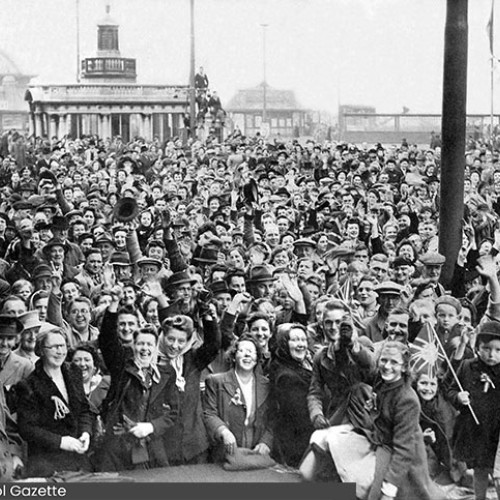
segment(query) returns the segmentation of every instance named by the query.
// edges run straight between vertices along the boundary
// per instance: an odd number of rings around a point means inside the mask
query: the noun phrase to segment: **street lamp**
[[[263,109],[262,122],[265,123],[267,122],[267,90],[266,67],[266,30],[269,24],[261,24],[262,29],[263,41]]]

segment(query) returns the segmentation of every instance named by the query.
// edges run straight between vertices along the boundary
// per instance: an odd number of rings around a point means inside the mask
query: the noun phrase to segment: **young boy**
[[[488,483],[488,476],[493,470],[500,432],[500,323],[496,321],[485,321],[480,324],[476,342],[477,358],[467,359],[463,361],[458,370],[457,375],[462,387],[462,391],[455,380],[450,383],[446,392],[446,397],[460,412],[457,418],[453,436],[453,446],[455,458],[466,462],[468,467],[474,469],[474,481],[475,499],[480,500],[485,500]],[[497,494],[500,499],[500,484],[496,481]],[[476,414],[479,425],[475,422],[472,411]]]

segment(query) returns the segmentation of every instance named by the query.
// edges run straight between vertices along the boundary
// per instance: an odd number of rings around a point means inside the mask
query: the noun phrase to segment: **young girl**
[[[394,341],[386,341],[381,349],[377,365],[377,374],[373,388],[373,395],[365,401],[364,407],[369,410],[371,418],[371,428],[359,428],[351,423],[332,427],[323,432],[328,433],[327,444],[339,475],[343,482],[356,482],[356,497],[360,499],[381,500],[417,498],[421,500],[437,500],[445,497],[429,477],[423,437],[419,424],[420,405],[416,394],[411,385],[409,371],[410,349],[405,344]]]
[[[468,467],[474,469],[474,481],[475,499],[480,500],[485,500],[488,483],[488,478],[493,469],[500,431],[500,323],[495,321],[485,321],[480,326],[476,340],[477,358],[465,359],[459,367],[457,375],[463,387],[462,392],[456,382],[450,383],[446,395],[450,402],[460,411],[455,427],[453,437],[454,453],[457,459],[466,461]],[[477,417],[479,425],[473,419],[471,408]],[[497,494],[500,498],[500,488],[497,484]]]
[[[442,384],[434,370],[425,368],[416,374],[414,386],[421,404],[420,425],[423,432],[431,478],[447,473],[456,483],[460,478],[461,472],[452,457],[451,440],[457,413],[450,403],[444,399],[442,392]]]

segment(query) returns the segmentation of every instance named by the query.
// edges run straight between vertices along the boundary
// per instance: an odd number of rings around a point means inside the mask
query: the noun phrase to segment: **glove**
[[[83,449],[82,443],[77,439],[71,436],[62,436],[60,445],[60,449],[66,451],[72,452],[81,453]]]
[[[128,431],[136,437],[136,438],[141,439],[146,437],[154,432],[154,428],[152,424],[149,422],[139,422],[133,427]]]
[[[327,419],[322,415],[318,415],[314,418],[313,423],[313,425],[316,430],[321,430],[330,427],[330,425]]]

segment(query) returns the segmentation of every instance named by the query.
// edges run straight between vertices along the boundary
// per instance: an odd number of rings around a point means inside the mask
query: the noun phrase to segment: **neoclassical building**
[[[122,57],[119,48],[119,25],[110,17],[110,8],[108,4],[105,17],[97,26],[97,53],[95,57],[86,58],[81,61],[81,82],[67,85],[40,85],[29,87],[24,98],[29,103],[30,119],[30,132],[36,135],[61,138],[67,135],[78,137],[85,134],[96,134],[104,138],[120,135],[125,142],[139,136],[149,140],[156,136],[163,140],[180,134],[183,124],[183,118],[189,103],[189,86],[155,85],[142,85],[137,83],[136,59]]]

